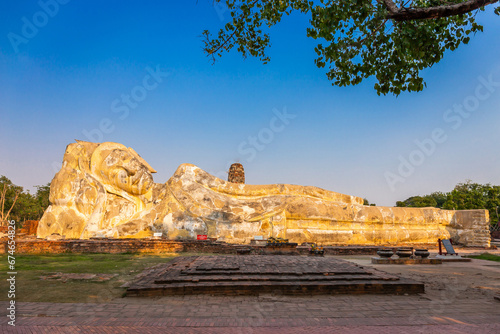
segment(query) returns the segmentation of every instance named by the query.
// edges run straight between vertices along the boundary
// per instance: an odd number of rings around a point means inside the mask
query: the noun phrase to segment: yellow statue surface
[[[154,183],[152,175],[156,171],[131,148],[113,142],[97,143],[78,141],[67,146],[61,169],[52,180],[50,194],[50,205],[40,221],[37,232],[38,238],[46,238],[54,234],[66,238],[86,239],[91,237],[132,238],[151,237],[156,231],[170,239],[195,239],[198,234],[224,241],[236,243],[247,243],[256,236],[271,237],[284,237],[293,242],[318,242],[324,244],[353,244],[364,245],[414,243],[435,243],[438,238],[453,238],[462,243],[469,245],[489,246],[488,214],[486,210],[453,211],[434,208],[408,208],[364,206],[362,198],[342,194],[314,187],[281,184],[267,185],[251,185],[227,182],[216,177],[191,164],[182,164],[165,184]]]

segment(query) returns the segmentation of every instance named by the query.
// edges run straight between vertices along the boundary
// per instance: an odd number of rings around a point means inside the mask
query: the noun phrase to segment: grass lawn
[[[482,253],[484,254],[473,256],[469,256],[470,258],[486,260],[500,262],[500,256],[487,253]]]
[[[126,289],[119,287],[125,283],[130,281],[145,268],[169,261],[179,255],[175,254],[154,255],[148,254],[57,254],[53,255],[16,255],[16,301],[25,302],[108,302],[113,299],[122,297]],[[58,272],[65,273],[118,274],[110,280],[102,282],[95,282],[87,280],[67,280],[66,282],[58,280],[41,280],[40,276]],[[0,260],[0,292],[0,300],[9,300],[7,294],[8,290],[7,274],[8,270],[7,255],[1,255]],[[183,255],[195,255],[193,254],[183,253]]]

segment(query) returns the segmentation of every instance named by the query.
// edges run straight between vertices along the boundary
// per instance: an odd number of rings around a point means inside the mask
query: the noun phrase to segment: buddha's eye
[[[128,172],[124,169],[120,169],[116,175],[120,182],[126,184],[127,182],[128,176]]]

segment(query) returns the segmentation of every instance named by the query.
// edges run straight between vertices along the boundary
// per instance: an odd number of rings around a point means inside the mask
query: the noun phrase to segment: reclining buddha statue
[[[51,182],[50,203],[38,226],[37,235],[41,239],[53,235],[73,239],[86,239],[94,237],[123,238],[137,238],[150,237],[157,231],[169,239],[196,239],[196,235],[203,235],[223,241],[234,243],[249,243],[255,236],[288,238],[291,242],[318,242],[324,244],[368,244],[435,243],[438,238],[444,239],[452,237],[466,244],[489,244],[483,232],[487,228],[488,215],[486,210],[455,211],[432,208],[408,208],[364,206],[362,198],[342,194],[314,187],[283,184],[265,185],[252,185],[227,182],[214,176],[191,164],[182,164],[165,184],[154,183],[152,174],[156,172],[144,159],[131,148],[113,142],[97,143],[78,141],[67,146],[62,167]]]

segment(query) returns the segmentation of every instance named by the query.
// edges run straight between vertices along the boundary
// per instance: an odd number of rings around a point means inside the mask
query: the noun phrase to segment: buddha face
[[[122,150],[113,150],[103,162],[105,169],[107,169],[107,178],[111,184],[133,195],[141,195],[146,193],[150,189],[153,184],[153,178],[147,167],[142,164],[129,152]]]
[[[100,180],[107,184],[124,191],[129,194],[134,195],[142,195],[148,192],[153,187],[153,179],[150,166],[143,163],[144,160],[133,151],[123,147],[105,147],[100,147],[94,153],[92,159],[92,171]]]

